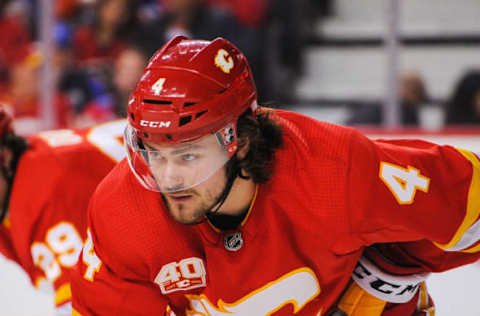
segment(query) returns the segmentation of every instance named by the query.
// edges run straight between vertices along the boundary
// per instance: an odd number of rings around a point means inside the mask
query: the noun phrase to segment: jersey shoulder
[[[302,114],[288,111],[275,110],[274,118],[278,121],[283,130],[284,150],[283,151],[293,154],[302,160],[302,165],[309,161],[321,159],[326,160],[334,160],[339,162],[343,162],[347,161],[351,143],[357,131],[352,128],[320,121]]]
[[[273,118],[279,122],[282,129],[283,143],[275,154],[273,169],[275,182],[285,187],[298,186],[303,187],[305,192],[311,194],[310,198],[318,197],[320,188],[333,189],[340,191],[345,187],[345,182],[353,161],[370,154],[371,149],[370,141],[354,129],[346,127],[319,121],[301,114],[277,110]]]
[[[27,150],[22,154],[15,174],[9,206],[15,208],[9,215],[17,217],[35,217],[35,213],[44,211],[47,205],[65,203],[63,212],[67,212],[77,203],[88,200],[94,189],[100,181],[113,167],[115,162],[107,157],[94,146],[84,139],[83,135],[78,135],[78,142],[67,144],[49,142],[47,138],[39,136],[29,137]],[[24,198],[28,196],[28,200]]]
[[[30,245],[35,242],[43,242],[47,233],[57,224],[66,223],[76,229],[80,235],[84,235],[87,206],[90,197],[98,183],[116,164],[86,139],[84,131],[58,130],[41,133],[28,139],[28,148],[22,155],[19,161],[9,199],[9,215],[10,227],[9,231],[12,241],[24,268],[27,270],[31,260]]]
[[[265,184],[259,192],[258,199],[276,200],[276,205],[283,205],[276,212],[285,212],[287,216],[295,216],[292,227],[301,231],[307,231],[314,235],[321,232],[324,238],[332,241],[338,236],[349,232],[350,226],[347,210],[346,191],[352,146],[358,136],[356,131],[350,128],[318,121],[312,118],[296,113],[281,111],[276,111],[275,116],[282,128],[283,134],[283,145],[275,154],[272,177],[270,181]]]
[[[10,197],[9,208],[10,218],[21,217],[35,217],[36,214],[31,213],[34,209],[37,213],[49,202],[62,175],[66,173],[64,167],[49,146],[39,139],[34,138],[29,140],[29,146],[20,159],[15,173],[13,185]],[[22,212],[28,210],[28,214],[21,214]]]

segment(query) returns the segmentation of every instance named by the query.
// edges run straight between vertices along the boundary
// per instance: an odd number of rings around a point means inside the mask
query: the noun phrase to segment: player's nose
[[[180,191],[184,186],[184,177],[181,173],[178,167],[173,163],[168,162],[164,165],[162,174],[161,179],[161,183],[162,191],[171,192]]]

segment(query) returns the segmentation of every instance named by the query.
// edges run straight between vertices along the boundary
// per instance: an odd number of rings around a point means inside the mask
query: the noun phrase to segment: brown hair
[[[281,127],[272,117],[273,111],[262,109],[253,117],[251,110],[248,110],[239,117],[237,125],[238,131],[238,137],[239,147],[245,145],[248,139],[249,150],[244,158],[238,161],[238,167],[245,171],[253,180],[256,183],[264,183],[268,181],[273,173],[272,164],[274,160],[275,152],[283,144]]]

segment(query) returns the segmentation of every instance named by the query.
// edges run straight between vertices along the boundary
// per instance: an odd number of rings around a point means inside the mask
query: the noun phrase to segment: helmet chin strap
[[[202,218],[195,222],[187,225],[197,225],[202,223],[208,220],[208,215],[215,215],[224,203],[230,192],[232,188],[234,182],[237,176],[243,179],[248,179],[250,177],[242,175],[241,169],[238,165],[238,159],[236,153],[228,162],[226,166],[227,168],[227,181],[225,187],[220,195],[217,199],[212,205],[211,207]],[[165,198],[162,193],[161,197],[165,204],[167,203]]]
[[[210,215],[216,214],[221,207],[223,205],[231,190],[234,182],[237,177],[245,178],[241,173],[241,168],[238,167],[238,159],[236,153],[228,162],[227,165],[227,181],[224,189],[221,195],[220,195],[215,203],[209,211],[206,213]]]
[[[227,181],[224,189],[221,194],[217,199],[210,209],[203,218],[193,224],[200,224],[208,220],[208,216],[217,214],[217,213],[226,200],[226,199],[231,191],[233,184],[237,177],[237,176],[243,179],[248,179],[249,177],[242,175],[242,170],[238,165],[238,160],[236,152],[228,162],[226,167],[227,167],[226,174],[227,172]]]

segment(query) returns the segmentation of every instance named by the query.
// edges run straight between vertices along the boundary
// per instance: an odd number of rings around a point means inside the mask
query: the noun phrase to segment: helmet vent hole
[[[166,134],[166,138],[169,140],[172,140],[173,138],[171,134]]]
[[[196,104],[196,102],[185,102],[184,105],[184,107],[187,107],[192,106]]]
[[[201,111],[197,113],[196,112],[195,119],[197,119],[201,116],[208,112],[208,110],[203,110],[205,111]]]
[[[168,105],[173,103],[170,101],[162,100],[158,100],[144,99],[143,102],[146,103],[153,104]]]
[[[187,124],[191,121],[192,117],[193,116],[186,116],[184,117],[183,117],[180,119],[179,126],[182,126]]]
[[[225,88],[221,90],[220,89],[219,94],[225,93],[223,92],[227,91],[227,88]]]
[[[131,113],[130,116],[133,122],[134,120],[135,122],[135,117],[133,113]]]

